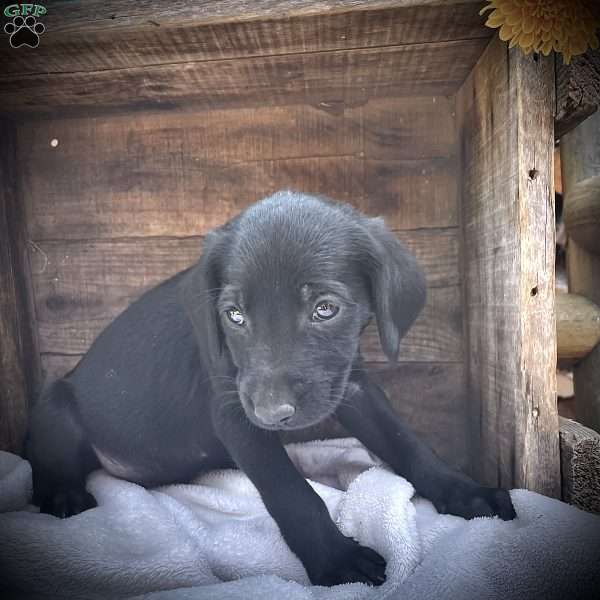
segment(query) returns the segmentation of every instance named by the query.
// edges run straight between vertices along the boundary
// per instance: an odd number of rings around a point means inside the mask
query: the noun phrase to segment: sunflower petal
[[[494,9],[494,5],[493,3],[483,7],[479,12],[479,15],[483,15],[486,11]]]
[[[505,20],[508,24],[512,26],[521,25],[522,19],[520,12],[514,12],[507,15],[506,14]]]
[[[521,37],[521,43],[526,46],[529,46],[534,44],[534,37],[533,33],[529,32],[529,33],[524,32]]]
[[[507,41],[512,37],[513,33],[513,32],[512,28],[505,23],[501,27],[499,32],[499,36],[502,41]]]
[[[500,12],[496,10],[489,15],[485,25],[492,28],[497,28],[504,24],[505,21]]]
[[[552,30],[554,25],[553,20],[547,18],[542,20],[541,21],[541,26],[544,32],[545,31],[551,32]]]
[[[546,56],[548,56],[552,49],[552,40],[548,40],[543,43],[543,44],[540,49],[541,53],[545,55]]]
[[[529,33],[533,32],[536,26],[536,20],[532,15],[528,15],[529,18],[527,18],[523,19],[522,24],[522,28],[525,33]]]

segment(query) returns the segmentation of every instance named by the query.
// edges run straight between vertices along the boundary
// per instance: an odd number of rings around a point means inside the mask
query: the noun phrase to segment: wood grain
[[[41,242],[31,249],[32,266],[41,351],[45,353],[78,354],[84,353],[100,331],[144,291],[193,263],[200,256],[201,238],[194,237],[182,239],[149,238],[127,241],[81,242]],[[424,361],[428,360],[461,361],[462,325],[460,307],[457,229],[425,230],[399,232],[398,236],[416,256],[426,271],[429,289],[429,304],[401,346],[400,360]],[[364,350],[367,360],[384,361],[374,327],[365,333]]]
[[[469,468],[468,448],[467,439],[468,435],[465,384],[465,369],[463,364],[431,363],[405,363],[392,367],[383,367],[373,364],[368,366],[374,378],[384,388],[392,405],[402,418],[449,464],[456,468],[467,472]]]
[[[39,360],[33,323],[29,264],[27,254],[24,213],[18,187],[18,163],[16,159],[15,139],[16,133],[13,123],[0,120],[0,338],[0,449],[20,454],[25,434],[29,405],[40,383]]]
[[[77,365],[77,364],[84,354],[74,354],[70,355],[66,354],[50,353],[41,353],[41,366],[44,385],[48,384],[52,381],[65,375]]]
[[[562,500],[572,504],[583,510],[600,514],[600,434],[593,430],[582,425],[575,421],[560,417],[560,442],[562,479]]]
[[[478,0],[383,0],[201,0],[174,0],[167,5],[161,0],[140,0],[134,4],[125,0],[86,0],[85,5],[71,3],[66,7],[49,7],[44,19],[48,29],[63,34],[75,32],[90,34],[101,31],[122,32],[146,28],[174,26],[190,23],[202,24],[249,21],[315,15],[327,15],[339,12],[394,8],[398,9],[421,8],[443,4],[453,6],[470,3],[474,11]]]
[[[561,61],[557,61],[556,76],[557,109],[556,120],[556,137],[561,138],[590,116],[595,113],[600,104],[600,50],[588,49],[584,54],[573,57],[570,65],[566,65]],[[600,19],[600,6],[596,3],[589,3],[594,4],[598,19]]]
[[[238,106],[278,106],[288,104],[307,104],[332,103],[361,104],[370,98],[397,95],[452,95],[464,80],[479,56],[486,42],[486,38],[389,47],[343,50],[207,61],[193,61],[109,70],[81,71],[66,73],[9,74],[0,79],[0,104],[6,112],[50,112],[60,109],[82,107],[93,111],[106,110],[112,107],[124,107],[141,109],[174,107],[192,105],[197,109],[210,109]]]
[[[166,12],[158,3],[146,9],[146,18],[136,10],[137,22],[132,22],[134,14],[124,26],[126,6],[114,13],[115,18],[106,18],[112,11],[103,6],[105,17],[93,18],[86,8],[75,21],[72,12],[79,12],[76,6],[61,10],[52,9],[41,19],[46,25],[43,41],[34,52],[14,52],[7,46],[0,47],[0,74],[18,74],[84,72],[130,68],[161,64],[175,65],[184,62],[213,60],[387,46],[490,37],[491,31],[483,26],[484,19],[472,3],[448,4],[434,6],[370,8],[366,2],[360,11],[351,5],[341,12],[294,15],[288,12],[263,13],[260,18],[249,20],[226,20],[207,23],[200,15],[196,3],[188,3],[179,10],[171,8]]]
[[[186,236],[202,234],[228,220],[249,204],[283,187],[313,193],[322,193],[339,200],[351,202],[370,214],[384,216],[392,229],[456,226],[457,212],[453,105],[446,97],[374,99],[363,106],[341,108],[338,112],[310,106],[224,110],[143,114],[86,119],[58,119],[24,124],[19,135],[19,158],[23,168],[23,192],[27,207],[30,236],[36,241],[51,239],[78,239],[144,236]],[[59,145],[54,149],[49,142],[55,138]]]
[[[462,223],[464,238],[465,314],[468,336],[470,418],[473,441],[472,454],[478,464],[478,477],[487,484],[505,487],[524,487],[555,497],[560,496],[560,480],[556,394],[556,342],[554,304],[554,236],[552,151],[553,147],[553,59],[521,55],[517,49],[507,50],[506,45],[494,38],[458,95],[462,165]]]

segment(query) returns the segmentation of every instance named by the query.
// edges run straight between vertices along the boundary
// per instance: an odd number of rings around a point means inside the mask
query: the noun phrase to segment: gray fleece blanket
[[[17,456],[0,452],[0,596],[4,598],[103,599],[145,598],[154,600],[271,599],[299,600],[444,599],[600,599],[600,518],[555,500],[522,489],[510,492],[519,518],[509,523],[493,518],[464,519],[437,513],[429,501],[416,497],[411,484],[379,463],[354,439],[345,439],[290,445],[287,452],[324,501],[341,532],[378,551],[387,561],[387,582],[377,589],[358,583],[327,588],[311,586],[300,562],[288,549],[253,485],[242,472],[232,470],[211,472],[186,485],[175,485],[149,490],[98,471],[89,476],[88,487],[100,506],[64,521],[40,513],[30,506],[31,476],[29,464]]]

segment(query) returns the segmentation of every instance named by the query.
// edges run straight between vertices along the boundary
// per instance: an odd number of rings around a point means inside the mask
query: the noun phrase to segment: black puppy
[[[375,552],[342,535],[331,519],[324,503],[294,468],[280,441],[280,431],[306,428],[333,414],[346,429],[413,484],[418,493],[432,501],[438,510],[469,518],[480,515],[516,516],[507,491],[485,488],[449,468],[410,431],[390,407],[383,391],[369,380],[361,365],[358,338],[372,316],[376,316],[382,348],[391,361],[397,357],[400,340],[421,310],[425,299],[425,280],[415,260],[378,219],[367,218],[350,207],[291,192],[280,192],[258,203],[206,237],[200,263],[144,294],[101,333],[76,369],[52,385],[33,411],[27,452],[33,466],[34,498],[43,511],[66,517],[96,504],[84,487],[87,473],[101,465],[114,475],[148,486],[188,480],[204,469],[237,465],[251,478],[290,548],[302,561],[313,584],[329,585],[357,581],[379,584],[385,580],[385,561]]]

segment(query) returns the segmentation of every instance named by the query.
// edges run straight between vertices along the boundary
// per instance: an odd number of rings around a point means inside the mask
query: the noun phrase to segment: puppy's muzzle
[[[276,377],[272,376],[266,380],[259,376],[250,376],[242,379],[240,387],[241,396],[246,399],[245,406],[247,413],[253,416],[256,422],[270,428],[276,428],[288,424],[296,413],[296,397],[290,386],[289,378],[284,376]]]
[[[255,406],[254,411],[256,418],[262,423],[269,426],[275,426],[282,425],[289,421],[292,418],[296,411],[295,407],[287,403],[276,405],[277,406]]]

